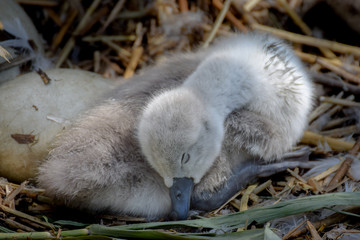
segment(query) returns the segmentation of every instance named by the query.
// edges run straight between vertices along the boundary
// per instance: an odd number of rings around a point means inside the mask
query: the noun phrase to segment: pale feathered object
[[[193,53],[179,55],[156,67],[148,70],[129,81],[110,94],[108,99],[82,116],[57,139],[54,148],[40,168],[38,180],[41,186],[46,189],[48,194],[64,201],[67,205],[96,212],[108,210],[113,213],[155,217],[164,216],[172,212],[174,218],[186,218],[192,195],[194,208],[209,209],[222,204],[226,199],[222,197],[237,190],[241,183],[234,184],[229,180],[240,179],[247,181],[252,179],[260,168],[256,158],[268,162],[279,158],[299,140],[307,123],[307,116],[312,106],[312,85],[301,63],[294,55],[288,46],[278,39],[266,35],[251,34],[235,36],[220,42],[211,48]],[[210,199],[211,205],[203,204]]]

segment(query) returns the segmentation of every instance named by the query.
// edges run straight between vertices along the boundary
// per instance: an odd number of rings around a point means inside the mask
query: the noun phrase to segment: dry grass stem
[[[243,189],[239,191],[227,201],[217,209],[214,212],[213,210],[213,214],[217,214],[228,204],[233,200],[237,198],[240,194],[242,194],[244,190]]]
[[[294,177],[298,180],[302,182],[302,183],[306,183],[307,181],[298,174],[298,170],[297,172],[290,170],[292,169],[287,169],[287,173],[288,172]]]
[[[22,4],[29,5],[33,5],[47,7],[53,7],[58,5],[59,3],[59,1],[55,0],[16,0],[17,3]]]
[[[286,31],[255,23],[251,25],[254,30],[271,33],[279,37],[295,43],[298,43],[316,47],[319,47],[328,48],[335,52],[343,53],[348,54],[352,54],[358,56],[360,56],[360,48],[358,47],[352,46],[345,44],[340,43],[323,39],[316,38]]]
[[[130,52],[123,48],[111,41],[106,39],[102,39],[102,43],[103,42],[116,51],[117,51],[118,55],[118,56],[122,56],[123,55],[127,57],[130,57],[132,55],[131,52]]]
[[[5,219],[4,218],[4,222],[10,227],[17,229],[19,229],[26,232],[35,232],[35,229],[29,227],[16,221],[9,218]]]
[[[58,13],[57,13],[51,8],[48,7],[44,9],[52,20],[59,26],[61,26],[62,22],[60,17]]]
[[[272,181],[271,180],[267,180],[266,182],[260,185],[253,190],[253,194],[257,194],[263,191],[267,188],[272,184]]]
[[[344,161],[343,161],[340,167],[337,171],[335,175],[332,179],[324,191],[329,192],[335,189],[339,184],[342,180],[346,174],[351,165],[352,161],[354,161],[350,158],[348,158]]]
[[[351,116],[347,117],[346,117],[334,119],[327,122],[323,129],[325,130],[334,128],[334,127],[344,124],[349,121],[353,120],[354,118]]]
[[[360,78],[357,76],[347,71],[346,70],[332,64],[327,61],[322,60],[324,59],[318,58],[316,62],[320,64],[322,66],[338,74],[343,77],[350,82],[357,83],[355,84],[360,84]]]
[[[44,222],[37,218],[19,211],[16,210],[3,205],[0,205],[0,209],[5,212],[9,213],[18,217],[23,218],[40,225],[45,227],[48,228],[54,229],[54,226],[50,223]]]
[[[124,76],[125,79],[132,77],[138,64],[141,57],[143,53],[143,47],[139,46],[141,47],[136,47],[133,51],[133,53],[131,57],[128,65],[125,71]]]
[[[285,240],[298,236],[294,234],[297,230],[305,224],[307,220],[305,220],[299,224],[294,228],[282,237],[282,240]]]
[[[249,0],[243,5],[243,9],[248,12],[249,12],[261,1],[263,0]]]
[[[349,92],[353,94],[360,94],[360,87],[350,84],[349,83],[334,79],[329,76],[323,75],[325,74],[314,73],[312,74],[314,82],[330,87],[334,88],[338,88],[342,90],[343,91]]]
[[[136,40],[136,36],[134,35],[115,35],[111,36],[107,35],[100,35],[96,36],[87,36],[81,39],[84,41],[88,42],[105,41],[116,41],[114,42],[121,41],[134,41]]]
[[[100,61],[101,57],[100,55],[100,51],[95,51],[94,54],[94,72],[99,72],[100,68]]]
[[[310,131],[305,131],[304,134],[303,138],[301,139],[301,143],[313,145],[317,146],[319,143],[324,144],[325,142],[335,151],[347,151],[351,150],[354,144],[349,142],[343,141],[335,138],[324,136],[321,135]]]
[[[351,125],[349,126],[343,127],[329,130],[323,131],[320,132],[321,135],[334,137],[338,138],[347,136],[353,134],[359,133],[360,127],[357,125]]]
[[[303,32],[304,33],[309,36],[312,36],[312,32],[311,30],[306,24],[299,16],[290,6],[285,0],[277,0],[278,3],[285,9],[288,14],[292,19],[295,23]],[[334,61],[339,62],[341,62],[338,60],[333,58],[336,58],[336,55],[328,49],[326,48],[321,47],[319,48],[321,51],[326,57],[334,59]]]
[[[94,0],[88,9],[83,17],[80,22],[75,29],[73,33],[73,36],[77,36],[88,23],[92,14],[101,2],[101,0]],[[62,50],[56,64],[56,68],[60,67],[62,64],[67,58],[73,48],[75,44],[75,40],[74,37],[71,37],[68,41],[65,46]]]
[[[179,0],[179,8],[181,12],[185,12],[189,11],[188,2],[187,0]]]
[[[214,39],[217,32],[217,31],[221,25],[224,19],[226,14],[228,11],[232,0],[226,0],[222,8],[213,25],[213,27],[210,33],[205,41],[203,45],[204,48],[208,47],[210,43]]]
[[[234,16],[230,11],[227,11],[226,16],[227,19],[236,27],[241,31],[245,33],[249,31],[248,30],[241,21]],[[218,10],[222,10],[224,6],[220,0],[213,0],[213,4]]]
[[[360,107],[360,103],[359,102],[355,102],[351,100],[343,99],[341,99],[330,97],[321,96],[320,99],[321,102],[331,103],[332,104],[336,104],[341,106],[352,107]]]
[[[2,204],[4,205],[8,205],[10,202],[10,201],[14,200],[17,195],[25,188],[26,184],[28,184],[28,181],[24,181],[20,186],[16,188],[12,191],[11,192],[9,195],[7,195]]]
[[[319,181],[327,177],[331,174],[335,172],[339,169],[342,164],[344,160],[340,162],[327,169],[327,170],[321,173],[314,177],[312,178],[316,181]]]
[[[330,103],[324,102],[323,102],[312,111],[309,116],[309,120],[310,124],[312,122],[319,117],[332,108],[334,105]],[[344,92],[341,92],[335,97],[339,99],[340,98],[344,95]]]
[[[103,26],[99,30],[97,33],[98,34],[102,34],[110,24],[112,22],[113,22],[118,14],[122,9],[126,0],[118,0],[118,1],[112,10],[106,21]]]
[[[78,11],[77,10],[73,10],[70,14],[70,15],[66,20],[65,24],[63,24],[60,30],[57,34],[52,43],[51,48],[54,52],[56,50],[59,45],[62,41],[65,35],[75,19],[78,13]]]
[[[248,209],[248,203],[250,195],[257,186],[257,184],[255,184],[248,186],[248,187],[243,194],[241,199],[240,202],[240,211],[244,211]]]
[[[11,54],[4,48],[0,45],[0,56],[5,59],[9,64],[10,62],[10,60],[8,60],[13,58]]]
[[[307,221],[306,223],[311,235],[312,235],[312,239],[315,240],[322,240],[322,239],[318,233],[315,227],[312,225],[310,221]]]

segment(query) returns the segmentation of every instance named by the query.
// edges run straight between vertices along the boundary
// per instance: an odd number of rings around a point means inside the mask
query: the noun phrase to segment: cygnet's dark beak
[[[193,179],[183,177],[185,178],[174,178],[173,181],[173,185],[170,189],[170,195],[172,203],[172,210],[170,214],[170,218],[173,220],[178,220],[176,219],[182,220],[187,218],[190,206],[190,204],[191,196],[194,184]]]

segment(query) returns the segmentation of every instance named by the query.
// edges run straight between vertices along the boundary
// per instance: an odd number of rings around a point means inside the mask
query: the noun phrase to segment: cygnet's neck
[[[235,109],[240,108],[248,103],[254,94],[254,84],[253,77],[251,76],[246,68],[246,63],[243,63],[241,58],[227,51],[228,52],[213,53],[204,61],[197,68],[188,78],[184,83],[182,87],[190,90],[206,105],[214,109],[223,119]]]

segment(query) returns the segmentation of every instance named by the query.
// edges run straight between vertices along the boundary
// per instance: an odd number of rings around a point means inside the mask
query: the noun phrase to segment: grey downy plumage
[[[192,53],[178,55],[152,68],[147,69],[110,93],[102,103],[85,113],[57,138],[53,148],[39,169],[38,183],[45,188],[48,195],[53,196],[69,206],[95,212],[106,211],[117,214],[127,214],[152,218],[163,217],[171,213],[173,218],[187,218],[190,203],[194,209],[210,210],[226,201],[226,197],[243,185],[237,181],[250,181],[265,169],[259,162],[270,162],[280,158],[299,140],[307,123],[307,116],[312,106],[312,85],[301,63],[286,44],[276,38],[259,34],[235,35],[222,41],[207,49]],[[279,166],[285,168],[293,164]]]

